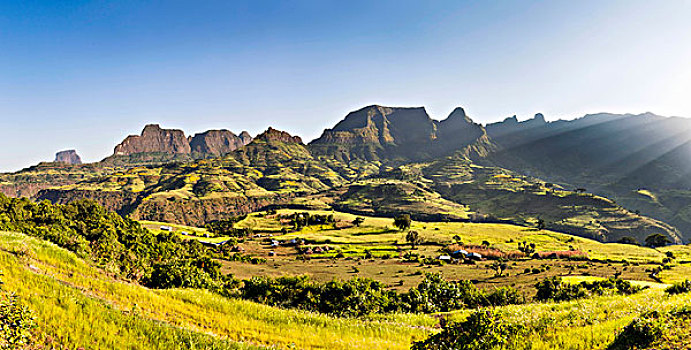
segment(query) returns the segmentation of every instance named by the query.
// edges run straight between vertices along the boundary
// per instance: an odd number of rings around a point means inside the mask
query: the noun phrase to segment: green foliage
[[[360,226],[365,220],[364,218],[360,217],[356,217],[352,222],[356,227],[360,227]]]
[[[536,244],[534,243],[528,243],[524,241],[523,243],[519,242],[518,245],[518,250],[524,253],[529,256],[529,255],[533,254],[536,250]]]
[[[21,232],[25,234],[47,240],[74,252],[82,258],[89,258],[106,270],[128,278],[143,282],[151,287],[159,288],[191,286],[218,289],[222,289],[220,284],[211,282],[221,276],[218,264],[211,262],[209,258],[211,254],[203,245],[194,240],[183,240],[173,233],[167,232],[156,234],[141,227],[139,223],[109,211],[92,201],[86,200],[79,200],[66,205],[54,205],[47,201],[34,203],[26,199],[8,198],[0,194],[0,230]]]
[[[307,310],[342,316],[360,316],[372,313],[381,313],[399,311],[427,313],[452,311],[469,307],[496,306],[524,303],[524,299],[515,289],[506,287],[487,292],[480,290],[468,281],[445,281],[440,274],[427,274],[418,286],[400,294],[391,290],[387,290],[385,285],[380,282],[369,279],[356,278],[345,281],[336,280],[325,283],[319,283],[306,276],[270,278],[256,276],[244,281],[238,293],[242,298],[274,306]]]
[[[655,233],[648,236],[645,240],[646,245],[652,248],[660,247],[665,246],[668,244],[672,243],[671,241],[668,237],[664,235],[659,233]]]
[[[19,298],[16,294],[7,292],[0,288],[0,343],[0,349],[18,349],[30,344],[33,339],[32,331],[36,326],[32,311],[22,304]],[[2,281],[0,281],[0,287],[2,287]]]
[[[411,350],[444,350],[448,349],[463,350],[488,350],[498,348],[514,348],[518,345],[517,342],[519,336],[526,332],[525,327],[518,325],[512,325],[503,320],[499,314],[493,310],[475,311],[463,322],[445,325],[440,333],[432,335],[427,339],[423,341],[414,343]]]
[[[410,228],[412,223],[411,216],[408,214],[401,214],[403,215],[399,215],[394,218],[394,226],[397,228],[402,231],[406,230]]]
[[[415,287],[410,289],[402,298],[411,312],[421,312],[425,313],[438,312],[445,312],[467,308],[471,308],[485,306],[497,306],[513,304],[520,304],[525,302],[515,289],[508,287],[496,289],[490,292],[486,292],[479,289],[469,281],[465,280],[457,281],[446,281],[440,273],[427,273],[424,279]]]
[[[662,337],[663,333],[663,323],[660,317],[660,313],[656,311],[652,311],[644,314],[631,321],[617,336],[614,341],[607,349],[610,350],[620,350],[640,348],[646,348],[654,342]]]
[[[208,231],[213,233],[218,236],[224,236],[235,237],[239,238],[249,236],[252,232],[252,230],[248,228],[242,229],[235,228],[234,224],[245,219],[246,215],[230,217],[229,219],[214,221],[206,224],[205,227]]]
[[[308,212],[302,212],[300,213],[296,212],[286,216],[290,219],[291,223],[296,230],[298,230],[304,227],[314,225],[323,225],[336,223],[333,214],[326,214],[322,215],[318,214],[311,214]]]
[[[593,295],[601,295],[610,294],[629,295],[639,292],[642,288],[633,285],[628,281],[617,278],[610,278],[606,280],[587,282],[587,281],[576,284],[563,283],[560,277],[552,277],[536,283],[537,293],[534,300],[541,301],[545,301],[550,300],[560,302],[583,298]]]
[[[681,282],[675,283],[671,286],[665,289],[665,293],[672,295],[678,294],[687,293],[691,292],[691,280],[686,280]]]
[[[411,248],[415,250],[415,246],[421,242],[420,234],[416,231],[412,230],[406,234],[406,241],[411,244]]]
[[[629,236],[625,236],[621,238],[620,238],[618,242],[619,243],[623,244],[636,245],[640,245],[638,241],[633,237]]]
[[[356,278],[346,281],[333,281],[325,283],[318,283],[305,276],[271,278],[255,276],[243,282],[240,292],[242,298],[274,306],[307,310],[342,316],[360,316],[371,313],[375,313],[396,311],[399,307],[398,295],[394,292],[386,290],[386,286],[380,282],[369,279]]]

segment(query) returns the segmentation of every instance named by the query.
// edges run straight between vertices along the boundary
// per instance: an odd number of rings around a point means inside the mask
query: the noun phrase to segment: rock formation
[[[257,140],[262,140],[268,142],[268,143],[275,142],[292,143],[303,144],[302,139],[298,136],[293,136],[286,132],[282,131],[269,127],[266,131],[256,137]]]
[[[114,151],[115,155],[130,155],[138,153],[156,153],[187,154],[191,153],[190,145],[183,131],[174,129],[163,129],[157,124],[150,124],[145,127],[141,135],[132,135],[127,137],[123,142],[116,146]]]
[[[239,136],[227,130],[211,130],[197,134],[192,137],[186,137],[182,130],[172,129],[163,129],[157,124],[146,125],[141,135],[133,135],[129,136],[121,143],[115,147],[114,155],[119,156],[126,156],[144,153],[163,153],[175,155],[188,155],[194,153],[205,155],[218,156],[225,154],[245,145],[252,141],[252,137],[245,131]]]
[[[228,153],[245,145],[252,141],[252,137],[244,130],[240,137],[227,130],[210,130],[203,133],[196,134],[195,136],[190,138],[190,142],[191,151],[194,152],[219,156]]]
[[[81,158],[79,156],[76,152],[75,150],[64,150],[66,151],[61,151],[57,153],[56,154],[54,162],[67,163],[65,164],[77,165],[82,164]]]

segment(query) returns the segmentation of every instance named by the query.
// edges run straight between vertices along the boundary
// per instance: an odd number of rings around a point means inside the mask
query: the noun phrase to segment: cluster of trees
[[[218,236],[226,236],[240,238],[245,237],[252,234],[252,230],[249,228],[245,228],[239,229],[234,227],[235,223],[236,223],[245,219],[247,215],[241,215],[222,220],[214,221],[205,225],[205,228],[210,232]]]
[[[466,308],[486,306],[495,306],[524,303],[525,299],[514,289],[506,287],[487,292],[479,289],[468,281],[445,281],[440,274],[427,274],[421,283],[404,294],[389,290],[380,282],[370,279],[355,278],[347,281],[333,281],[325,283],[316,282],[307,276],[270,278],[266,277],[256,277],[243,281],[238,293],[242,298],[274,306],[307,310],[342,316],[362,316],[370,313],[403,311],[424,313],[445,312]]]
[[[281,277],[274,279],[267,277],[254,277],[244,281],[238,293],[242,298],[274,306],[307,310],[341,316],[359,316],[371,313],[398,311],[399,306],[399,299],[396,292],[387,290],[386,286],[380,282],[370,279],[355,278],[347,281],[333,281],[325,283],[319,283],[306,276],[298,276],[296,277]]]
[[[75,201],[66,205],[55,205],[47,201],[35,203],[27,199],[9,198],[0,194],[0,230],[20,232],[49,241],[74,252],[82,258],[91,260],[106,270],[126,278],[138,281],[154,288],[180,287],[203,288],[221,291],[225,289],[225,280],[221,277],[219,265],[210,260],[214,253],[195,240],[183,240],[173,233],[166,232],[155,234],[144,228],[137,222],[109,211],[92,201],[86,200]]]
[[[321,225],[332,224],[336,222],[333,214],[311,214],[307,212],[297,213],[298,212],[287,215],[290,220],[292,226],[297,230],[307,226],[314,225]]]
[[[541,301],[553,300],[558,302],[584,298],[594,295],[602,295],[610,293],[612,294],[627,295],[633,294],[643,289],[641,287],[635,286],[628,281],[617,278],[610,278],[606,280],[587,282],[587,281],[576,284],[565,283],[558,277],[552,277],[536,283],[537,293],[534,299]]]

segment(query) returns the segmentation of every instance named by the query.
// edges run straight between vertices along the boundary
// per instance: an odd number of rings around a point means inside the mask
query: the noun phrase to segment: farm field
[[[2,232],[0,236],[0,261],[5,289],[15,291],[35,313],[43,343],[56,348],[118,348],[139,349],[151,348],[153,343],[159,349],[251,349],[263,347],[313,349],[408,349],[412,342],[437,332],[439,315],[451,321],[463,321],[473,310],[463,310],[435,315],[413,314],[374,314],[358,318],[340,318],[296,310],[285,310],[221,296],[202,290],[184,289],[154,290],[113,278],[84,262],[73,254],[46,242],[20,234]],[[691,294],[666,296],[660,284],[643,283],[651,288],[631,296],[604,296],[559,303],[535,303],[495,308],[509,322],[525,324],[531,331],[525,337],[524,349],[603,349],[614,340],[617,333],[634,318],[649,310],[666,311],[691,305]],[[573,277],[570,283],[596,279],[592,277]],[[682,324],[683,330],[688,331],[688,324]],[[312,259],[312,264],[323,264]]]

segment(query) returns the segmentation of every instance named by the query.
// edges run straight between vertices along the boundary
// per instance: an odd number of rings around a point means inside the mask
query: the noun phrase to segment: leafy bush
[[[447,281],[442,278],[441,274],[437,273],[427,273],[424,279],[419,283],[417,287],[412,288],[401,298],[406,304],[407,311],[428,313],[435,312],[446,312],[465,308],[469,308],[485,306],[499,306],[513,304],[520,304],[524,302],[523,297],[514,289],[509,287],[499,288],[489,292],[482,291],[470,282],[466,280],[456,281]]]
[[[636,348],[644,348],[650,345],[661,337],[663,333],[663,323],[658,312],[654,311],[643,314],[630,322],[616,337],[614,341],[608,348],[608,350],[620,350]]]
[[[519,336],[525,333],[525,328],[520,325],[511,325],[504,321],[496,311],[490,310],[485,311],[477,311],[473,313],[463,322],[445,325],[440,333],[431,335],[427,340],[413,343],[412,350],[444,350],[448,349],[467,350],[486,350],[498,348],[514,348],[518,345],[517,342]]]
[[[13,293],[9,293],[0,288],[0,349],[19,349],[31,343],[33,339],[32,331],[36,326],[33,314],[27,307],[23,305],[18,297]],[[1,287],[2,281],[0,282]]]
[[[686,280],[678,283],[674,283],[671,287],[666,288],[665,292],[672,295],[677,294],[687,293],[691,292],[691,280]]]
[[[274,279],[266,277],[254,277],[245,281],[240,289],[240,296],[245,299],[251,300],[269,305],[287,308],[295,308],[342,316],[360,316],[371,313],[396,311],[400,305],[398,295],[393,291],[388,291],[382,283],[374,280],[357,278],[346,281],[333,281],[321,284],[312,280],[307,276],[298,276],[296,277],[281,277]]]

